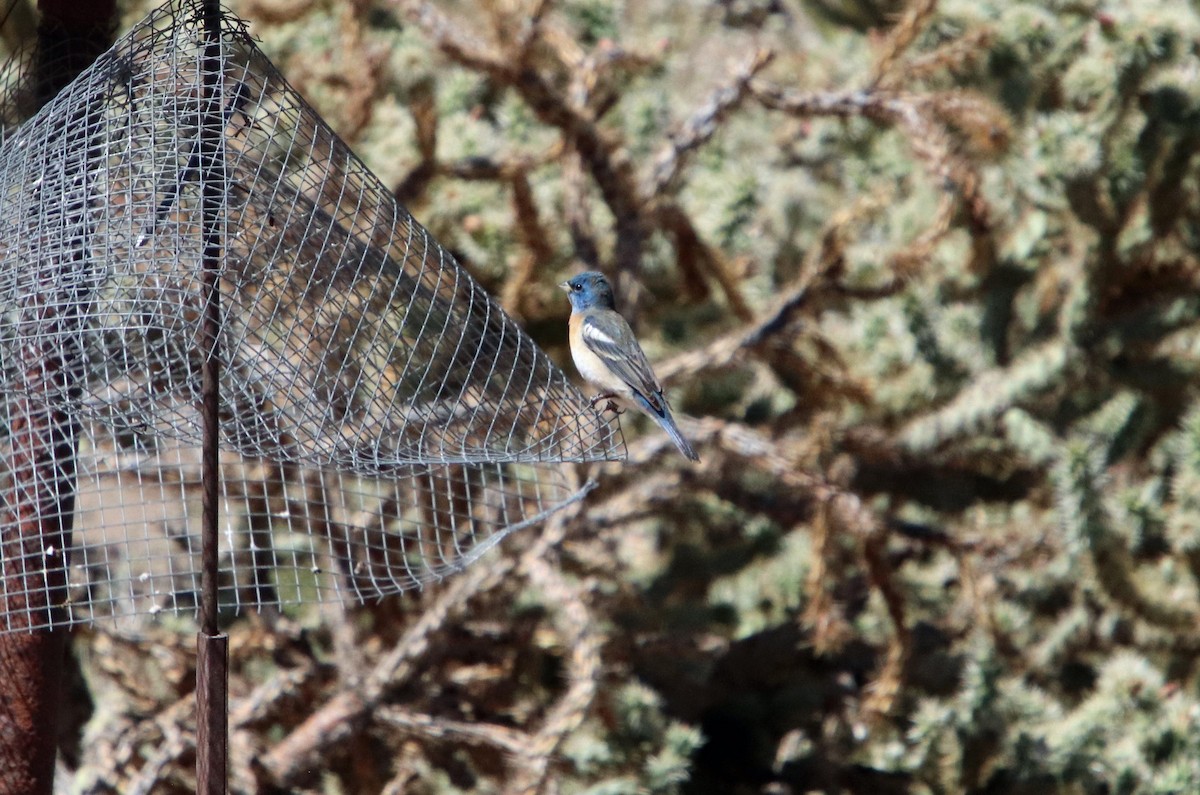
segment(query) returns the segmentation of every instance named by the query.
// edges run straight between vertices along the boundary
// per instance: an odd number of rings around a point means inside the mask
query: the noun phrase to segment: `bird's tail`
[[[684,437],[678,428],[665,401],[662,401],[661,410],[657,410],[652,406],[640,395],[636,395],[649,415],[663,428],[683,455],[692,461],[700,461],[699,457],[688,441]]]

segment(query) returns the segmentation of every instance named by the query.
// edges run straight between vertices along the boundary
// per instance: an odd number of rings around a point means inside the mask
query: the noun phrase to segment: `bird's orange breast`
[[[592,351],[583,337],[583,315],[573,312],[569,321],[569,342],[573,360],[579,373],[588,381],[606,392],[610,392],[620,395],[628,394],[631,390],[625,382],[615,375],[602,358]]]

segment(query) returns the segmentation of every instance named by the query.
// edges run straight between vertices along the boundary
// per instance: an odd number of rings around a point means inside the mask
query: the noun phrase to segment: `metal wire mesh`
[[[154,12],[31,119],[15,127],[28,83],[18,68],[5,78],[0,173],[0,531],[11,542],[18,515],[28,515],[29,457],[70,454],[24,429],[67,419],[76,437],[77,492],[71,548],[4,544],[5,572],[48,561],[66,571],[71,623],[99,617],[193,610],[198,590],[202,183],[219,177],[223,189],[221,379],[223,605],[240,608],[331,598],[370,599],[409,588],[463,567],[509,532],[580,496],[554,462],[617,458],[624,453],[617,424],[598,415],[562,373],[402,207],[281,77],[234,17],[226,18],[217,108],[205,107],[201,94],[203,37],[198,2],[181,2]],[[222,128],[219,162],[201,162],[200,131],[214,120]],[[50,619],[26,616],[19,626],[38,627]],[[0,620],[0,633],[14,626],[11,613]]]

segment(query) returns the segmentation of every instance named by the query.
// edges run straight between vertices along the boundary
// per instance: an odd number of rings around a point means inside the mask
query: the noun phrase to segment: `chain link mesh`
[[[202,184],[216,178],[222,186],[221,334],[222,603],[238,609],[334,598],[373,599],[461,569],[507,533],[582,495],[557,462],[614,459],[624,454],[618,424],[597,414],[557,367],[407,212],[283,79],[234,17],[226,15],[216,107],[206,107],[201,92],[203,37],[199,3],[184,0],[154,12],[31,119],[16,125],[29,101],[26,72],[14,67],[4,79],[0,176],[0,501],[6,574],[49,561],[67,573],[70,621],[195,609],[199,583]],[[73,541],[69,549],[12,544],[19,517],[30,518],[29,460],[69,454],[72,434],[77,448]],[[200,137],[206,123],[220,126],[220,156],[213,164],[201,158]],[[42,500],[34,511],[69,510],[71,501]],[[24,430],[66,424],[59,437]],[[0,619],[0,633],[13,626],[12,614]],[[4,577],[7,592],[22,578]]]

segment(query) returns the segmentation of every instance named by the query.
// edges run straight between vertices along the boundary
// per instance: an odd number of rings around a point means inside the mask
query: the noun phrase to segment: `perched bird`
[[[591,270],[559,284],[568,294],[572,310],[569,323],[570,348],[575,365],[582,376],[603,391],[591,400],[593,405],[604,399],[618,399],[639,409],[664,429],[682,453],[690,460],[698,461],[699,457],[680,432],[672,417],[668,403],[644,353],[626,320],[615,311],[612,289],[603,274]]]

